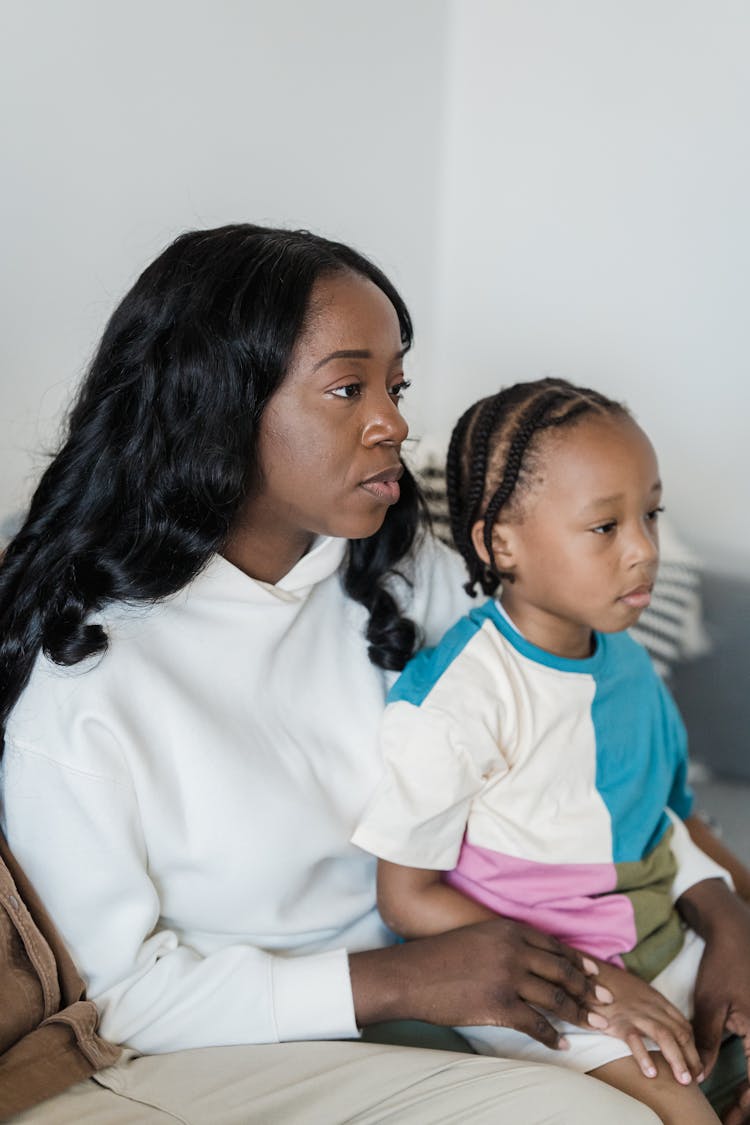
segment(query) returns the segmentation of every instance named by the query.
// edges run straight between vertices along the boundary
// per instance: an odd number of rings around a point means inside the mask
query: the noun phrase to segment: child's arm
[[[731,875],[737,895],[750,905],[750,870],[723,842],[698,815],[692,814],[685,819],[685,824],[693,841],[701,850],[722,867]]]
[[[379,911],[385,923],[393,932],[410,939],[438,934],[460,927],[495,918],[495,913],[440,881],[442,872],[405,866],[380,859],[378,863],[377,882],[377,898]]]

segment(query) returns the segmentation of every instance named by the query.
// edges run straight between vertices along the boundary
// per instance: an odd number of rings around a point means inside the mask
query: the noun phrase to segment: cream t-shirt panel
[[[354,844],[384,859],[410,866],[440,870],[450,870],[457,861],[472,800],[484,784],[484,776],[477,762],[480,742],[487,748],[487,770],[501,768],[496,745],[488,732],[477,722],[472,732],[446,722],[445,717],[423,710],[403,700],[389,706],[382,730],[382,747],[386,772],[351,839]],[[476,753],[470,754],[464,750],[465,739],[471,743]]]
[[[387,772],[353,837],[355,843],[394,863],[444,870],[454,867],[465,832],[469,843],[542,864],[612,862],[611,817],[596,787],[596,748],[590,711],[595,689],[594,677],[539,665],[516,650],[490,622],[485,621],[438,677],[419,705],[400,699],[387,707],[381,735]]]

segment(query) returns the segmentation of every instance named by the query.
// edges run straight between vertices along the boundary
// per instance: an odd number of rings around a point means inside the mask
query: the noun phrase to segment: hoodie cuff
[[[358,1038],[360,1033],[356,1023],[350,977],[348,955],[345,949],[335,949],[318,954],[296,957],[274,957],[272,964],[273,1008],[279,1042],[301,1040],[320,1040]]]

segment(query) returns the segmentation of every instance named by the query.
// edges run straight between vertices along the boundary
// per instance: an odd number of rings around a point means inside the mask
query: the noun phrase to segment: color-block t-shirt
[[[501,914],[530,923],[580,949],[629,968],[649,981],[666,966],[682,946],[682,929],[673,903],[676,866],[670,846],[674,817],[685,818],[693,808],[687,782],[686,736],[678,712],[644,649],[626,634],[595,634],[595,652],[587,659],[573,660],[551,655],[522,638],[492,599],[455,625],[434,649],[424,651],[412,660],[390,692],[382,733],[386,773],[352,840],[389,862],[449,872],[447,882]]]

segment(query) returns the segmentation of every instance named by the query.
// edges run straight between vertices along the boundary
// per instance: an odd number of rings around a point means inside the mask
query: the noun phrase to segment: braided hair
[[[501,571],[495,564],[492,538],[494,525],[503,510],[511,510],[520,492],[533,478],[538,448],[538,435],[550,429],[572,425],[592,411],[609,415],[630,416],[625,406],[591,389],[578,387],[563,379],[545,378],[531,382],[515,384],[477,402],[462,415],[452,433],[446,464],[446,484],[453,541],[467,566],[469,577],[464,589],[473,597],[478,583],[486,595],[494,594],[502,580],[514,581],[513,574]],[[483,540],[490,562],[486,563],[479,557],[472,539],[472,528],[480,518],[483,522]]]
[[[41,650],[58,665],[73,665],[107,649],[107,634],[90,616],[111,602],[148,603],[168,597],[187,584],[224,545],[235,517],[258,474],[257,437],[262,414],[286,372],[294,346],[307,321],[312,288],[318,279],[353,271],[371,281],[388,297],[397,314],[402,342],[408,349],[413,337],[409,313],[398,292],[378,268],[353,249],[310,233],[240,224],[182,234],[144,271],[113,314],[68,418],[64,441],[40,480],[26,518],[0,564],[0,753],[4,726]],[[391,507],[379,532],[365,540],[351,542],[341,579],[347,592],[369,610],[367,637],[371,662],[388,670],[402,667],[415,647],[416,631],[387,589],[389,576],[408,551],[420,525],[423,502],[414,478],[404,469],[399,502]]]

